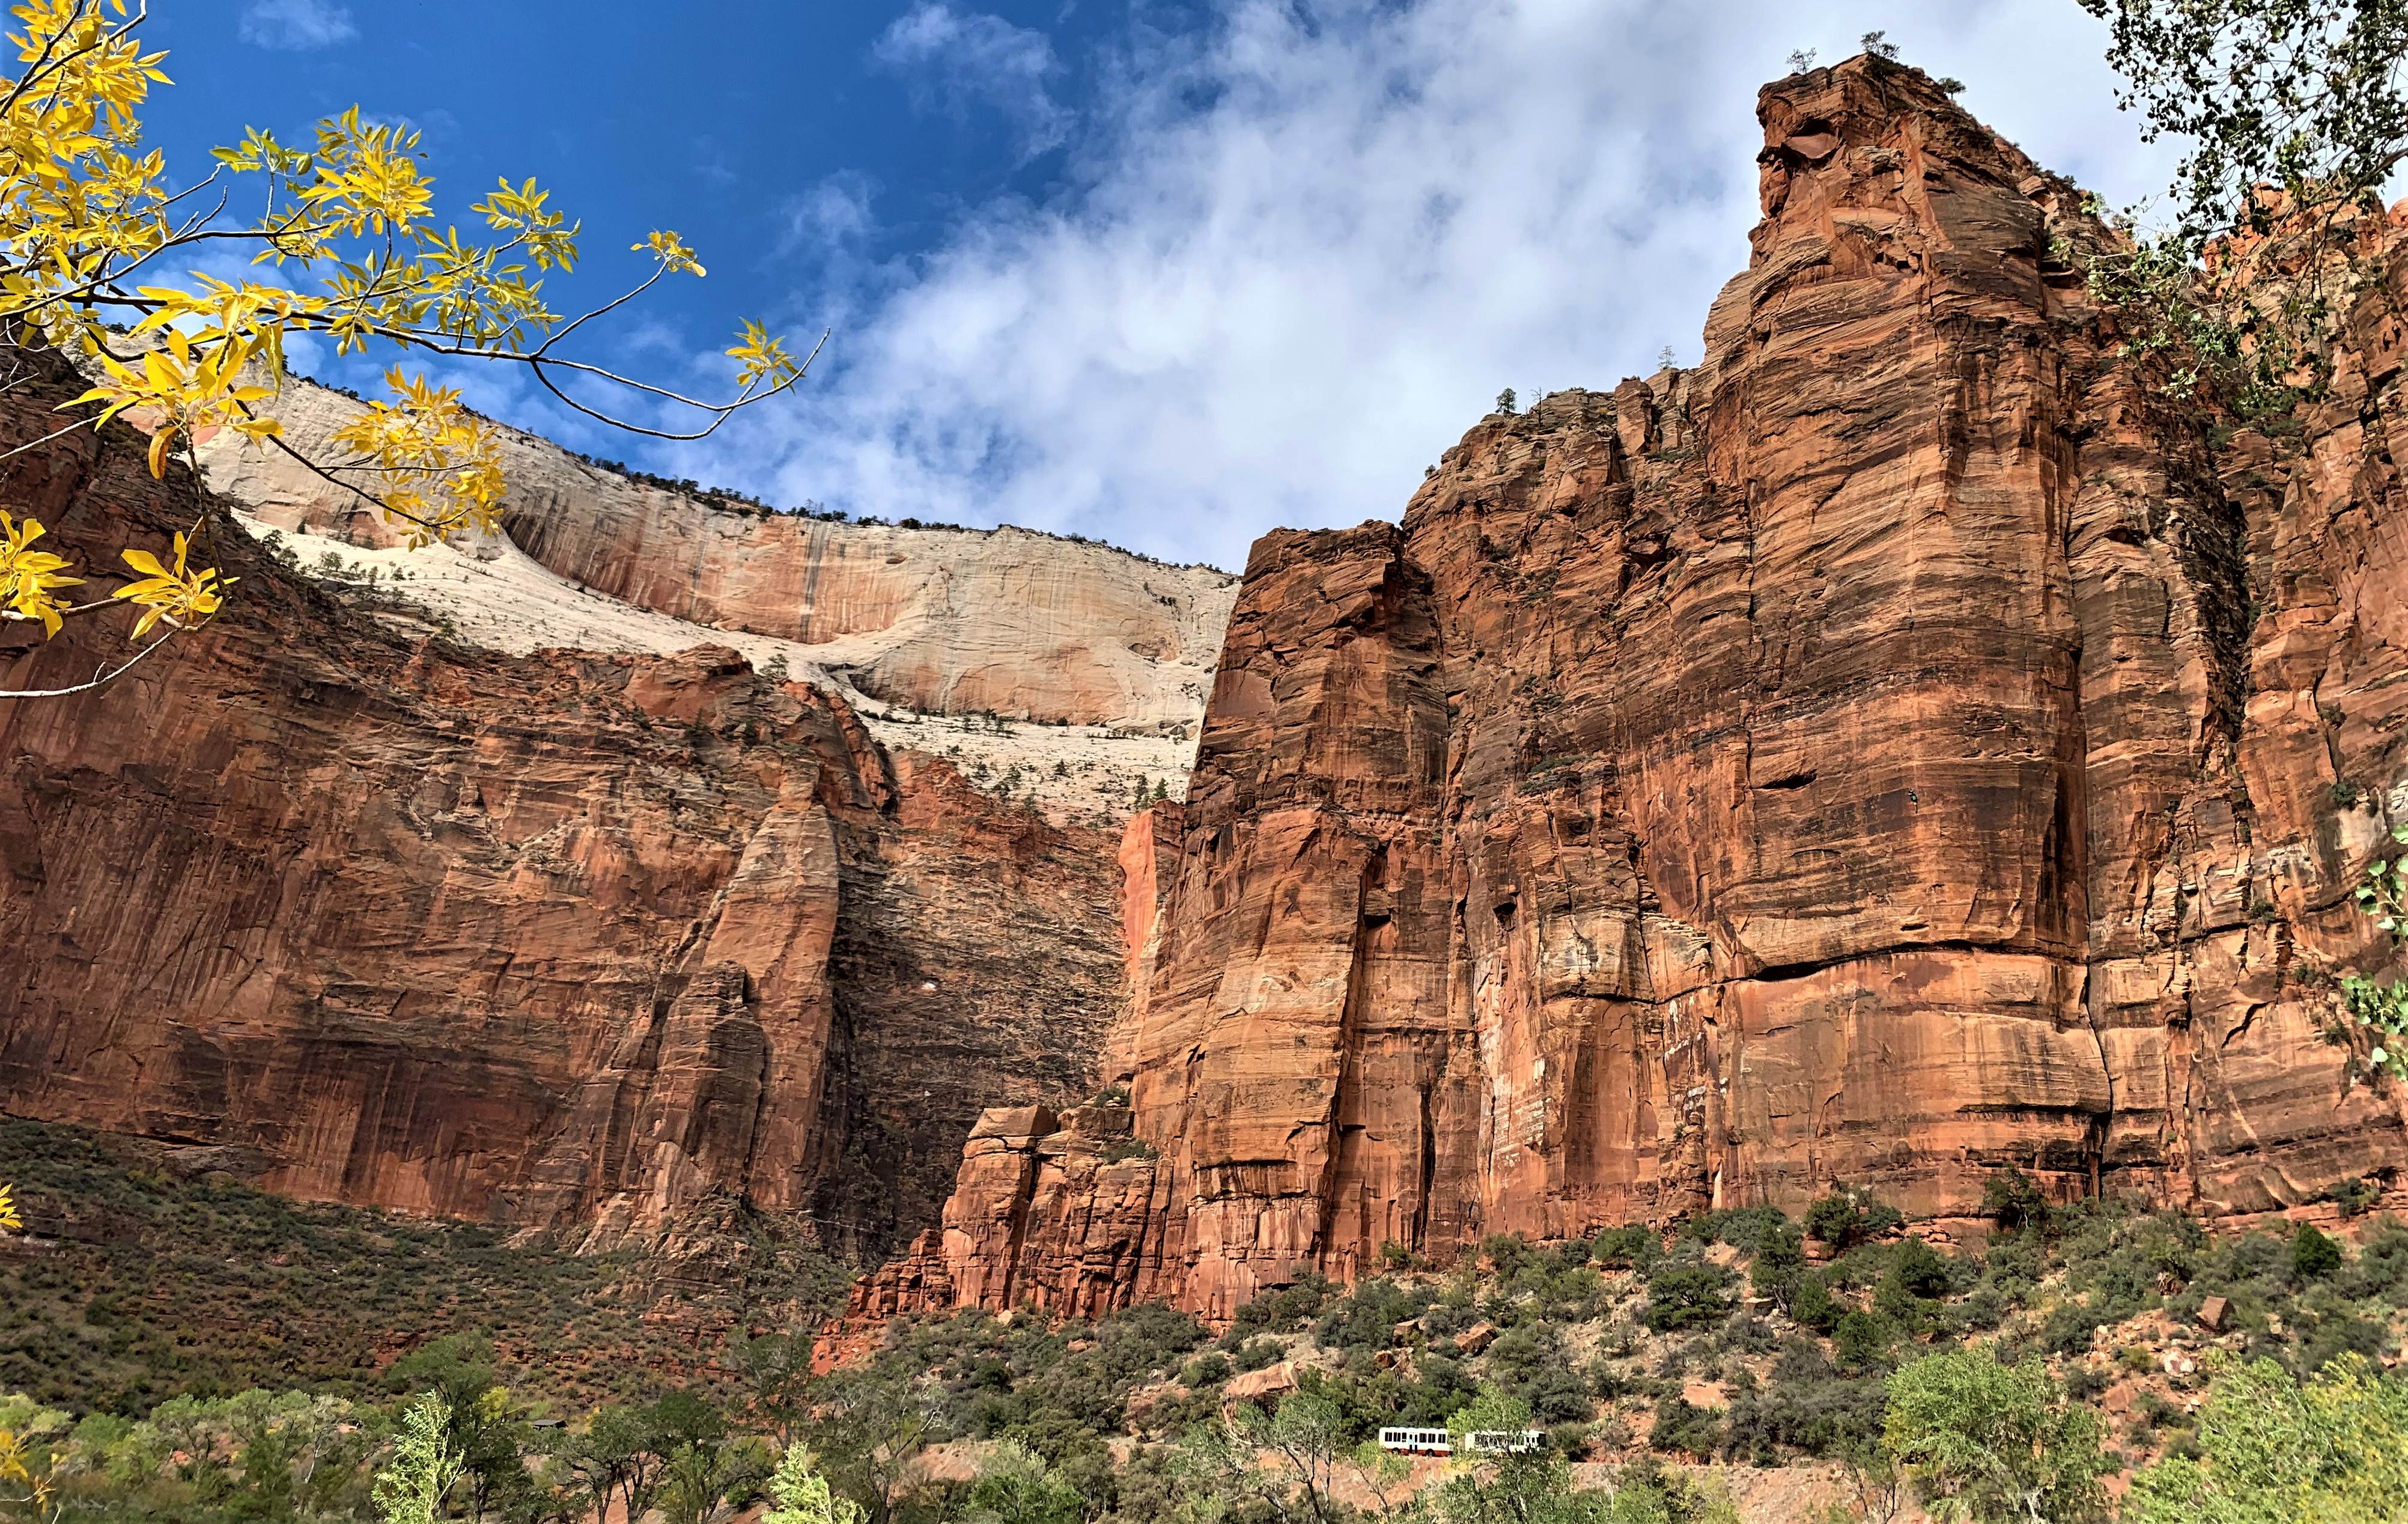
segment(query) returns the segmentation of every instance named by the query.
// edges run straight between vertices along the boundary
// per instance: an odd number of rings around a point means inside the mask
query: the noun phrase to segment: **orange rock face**
[[[1255,547],[1225,647],[1142,992],[1115,1041],[1147,1157],[1095,1167],[1039,1114],[987,1117],[938,1236],[862,1289],[862,1308],[1026,1301],[1072,1309],[1159,1295],[1217,1316],[1306,1270],[1351,1277],[1392,1245],[1443,1258],[1485,1232],[1561,1235],[1711,1205],[1800,1202],[1844,1180],[1927,1217],[1971,1212],[1995,1169],[2032,1171],[2059,1193],[2129,1192],[2213,1214],[2260,1211],[2406,1157],[2399,1097],[2353,1076],[2329,970],[2379,955],[2345,890],[2392,819],[2408,818],[2408,544],[2399,530],[2408,397],[2398,387],[2408,275],[2366,298],[2333,394],[2268,438],[2149,388],[2055,241],[2097,237],[2071,186],[2040,171],[1913,71],[1863,59],[1769,88],[1753,260],[1713,305],[1700,368],[1548,399],[1473,428],[1393,525],[1268,537]]]
[[[1160,1286],[1175,1271],[1176,1244],[1164,1239],[1177,1221],[1168,1210],[1168,1179],[1151,1149],[1131,1138],[1130,1112],[1119,1106],[1089,1105],[1058,1115],[1044,1107],[990,1109],[980,1118],[964,1151],[959,1176],[939,1228],[922,1233],[907,1257],[856,1284],[849,1309],[853,1316],[882,1317],[899,1312],[972,1305],[1002,1308],[1031,1305],[1059,1316],[1091,1318],[1128,1302],[1133,1287]]]
[[[758,677],[732,652],[704,647],[671,657],[500,654],[407,638],[279,569],[240,534],[220,534],[224,567],[244,580],[228,614],[93,697],[0,706],[0,1095],[10,1114],[254,1151],[268,1186],[297,1195],[590,1230],[600,1240],[657,1229],[706,1197],[807,1215],[838,1244],[872,1253],[935,1216],[969,1124],[985,1105],[1079,1098],[1123,983],[1109,837],[1062,829],[967,787],[942,761],[889,757],[838,700]],[[0,498],[41,519],[87,567],[183,525],[129,439],[117,428],[11,461]],[[21,624],[0,626],[0,683],[21,688],[89,675],[110,639],[85,624],[47,645]],[[0,414],[11,443],[54,426],[41,398]]]

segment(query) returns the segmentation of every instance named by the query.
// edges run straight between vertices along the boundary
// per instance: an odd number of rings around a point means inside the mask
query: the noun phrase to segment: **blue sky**
[[[1707,302],[1743,261],[1755,198],[1753,91],[1798,47],[1834,61],[1880,26],[1918,64],[1967,81],[1966,104],[2040,158],[2121,201],[2162,184],[2170,156],[2114,112],[2098,29],[2071,0],[724,0],[713,6],[545,0],[153,0],[151,34],[178,84],[155,97],[150,134],[188,174],[249,123],[299,137],[314,117],[351,105],[420,126],[448,209],[458,214],[499,175],[536,176],[585,222],[589,263],[557,295],[568,307],[638,270],[625,247],[657,225],[682,231],[710,266],[602,337],[595,356],[678,383],[706,383],[738,316],[762,316],[803,338],[836,330],[810,388],[695,446],[652,447],[584,425],[494,369],[464,380],[486,410],[596,453],[793,503],[810,498],[859,512],[1082,531],[1167,556],[1236,566],[1265,529],[1397,514],[1422,472],[1506,387],[1610,386],[1670,348],[1693,362]]]

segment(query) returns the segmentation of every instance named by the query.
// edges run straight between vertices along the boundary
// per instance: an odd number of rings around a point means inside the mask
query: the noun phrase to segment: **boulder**
[[[1293,1362],[1282,1361],[1256,1371],[1241,1373],[1229,1378],[1223,1387],[1225,1402],[1232,1404],[1292,1391],[1297,1387],[1297,1367]]]

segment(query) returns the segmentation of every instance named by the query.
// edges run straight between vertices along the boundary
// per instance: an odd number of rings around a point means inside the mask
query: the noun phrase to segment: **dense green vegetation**
[[[152,1153],[130,1155],[77,1129],[0,1120],[0,1160],[36,1236],[0,1246],[0,1391],[20,1391],[41,1404],[135,1417],[172,1396],[224,1397],[251,1388],[292,1388],[360,1399],[390,1390],[380,1368],[413,1345],[448,1333],[477,1331],[490,1339],[510,1380],[566,1403],[589,1405],[676,1378],[730,1387],[715,1354],[736,1315],[778,1319],[833,1305],[844,1273],[826,1259],[763,1234],[726,1248],[722,1262],[696,1266],[630,1254],[570,1255],[549,1244],[516,1244],[503,1229],[290,1201],[221,1176],[179,1178]]]
[[[1444,1270],[1391,1253],[1386,1272],[1347,1288],[1307,1276],[1252,1303],[1222,1330],[1153,1305],[1088,1324],[976,1313],[889,1324],[837,1370],[813,1373],[814,1344],[836,1282],[827,1263],[774,1240],[721,1244],[708,1265],[512,1244],[493,1229],[284,1202],[222,1178],[182,1179],[69,1129],[0,1125],[0,1154],[36,1236],[1,1244],[0,1382],[23,1474],[12,1484],[0,1452],[0,1509],[50,1517],[224,1521],[425,1517],[541,1524],[656,1512],[665,1524],[712,1524],[760,1500],[821,1524],[1318,1524],[1413,1513],[1416,1524],[1583,1524],[1733,1517],[1726,1468],[1807,1466],[1847,1517],[1884,1517],[1910,1495],[1967,1518],[2105,1518],[2104,1478],[2133,1471],[2127,1518],[2382,1517],[2350,1500],[2408,1498],[2397,1471],[2408,1396],[2373,1363],[2396,1354],[2408,1291],[2408,1228],[2386,1216],[2214,1239],[2187,1219],[2096,1201],[2055,1207],[2021,1176],[2000,1174],[1987,1200],[1995,1228],[1977,1254],[1923,1242],[1869,1194],[1841,1190],[1795,1221],[1766,1207],[1705,1214],[1669,1232],[1637,1225],[1551,1245],[1497,1237]],[[1365,1443],[1389,1424],[1545,1430],[1543,1451],[1473,1467],[1408,1466]],[[2229,1303],[2223,1332],[2197,1326],[2208,1297]],[[2373,1193],[2341,1183],[2329,1196],[2357,1211]]]

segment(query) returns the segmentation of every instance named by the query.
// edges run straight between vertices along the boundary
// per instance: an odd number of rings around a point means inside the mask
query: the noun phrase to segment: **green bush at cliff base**
[[[2027,1519],[2066,1524],[2104,1517],[2104,1500],[2098,1477],[2106,1469],[2098,1417],[2073,1402],[2036,1360],[2006,1366],[1986,1351],[1936,1354],[1903,1366],[1889,1378],[1884,1433],[1885,1450],[1907,1472],[1934,1517],[2001,1524]]]
[[[2255,1360],[2220,1375],[2204,1405],[2198,1427],[2199,1456],[2170,1458],[2137,1473],[2121,1515],[2130,1524],[2254,1524],[2280,1520],[2377,1521],[2400,1518],[2408,1508],[2408,1383],[2379,1371],[2359,1356],[2338,1359],[2304,1386],[2272,1360]]]

